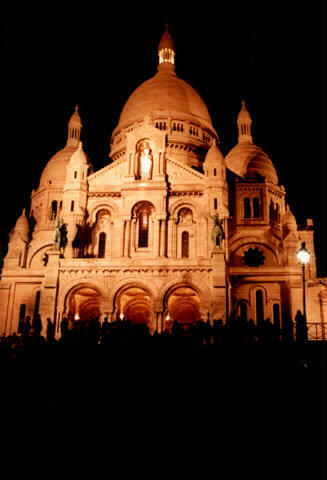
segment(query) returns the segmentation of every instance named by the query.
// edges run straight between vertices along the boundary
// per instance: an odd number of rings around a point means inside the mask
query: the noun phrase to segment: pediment
[[[159,151],[164,151],[166,144],[166,132],[160,130],[149,123],[145,120],[146,121],[141,122],[135,127],[130,131],[125,133],[127,141],[127,151],[135,150],[136,144],[142,139],[149,139],[152,144],[153,149]]]
[[[205,182],[205,177],[204,175],[174,159],[168,157],[166,163],[166,172],[168,177],[168,181],[172,184],[203,183]]]
[[[104,186],[106,187],[110,185],[115,186],[120,186],[124,178],[128,173],[128,163],[125,157],[121,159],[110,164],[98,171],[89,176],[88,179],[89,186],[91,190],[94,188],[99,187],[103,188]]]

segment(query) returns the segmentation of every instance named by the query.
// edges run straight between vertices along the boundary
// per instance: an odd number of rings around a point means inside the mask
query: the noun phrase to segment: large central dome
[[[204,122],[207,126],[212,128],[211,119],[207,108],[200,96],[188,83],[181,79],[171,70],[159,70],[156,75],[139,86],[132,94],[127,101],[120,116],[118,127],[119,128],[135,121],[141,121],[146,116],[157,116],[170,114],[177,117],[180,115],[185,116],[190,120]]]
[[[179,78],[175,72],[175,50],[174,43],[167,29],[161,39],[158,50],[159,61],[157,73],[151,78],[140,85],[129,97],[121,113],[118,124],[112,135],[110,156],[114,161],[124,154],[124,133],[133,130],[135,126],[147,118],[152,125],[167,132],[167,143],[173,156],[189,166],[201,166],[202,161],[214,138],[218,138],[213,126],[207,107],[195,89],[185,81]]]

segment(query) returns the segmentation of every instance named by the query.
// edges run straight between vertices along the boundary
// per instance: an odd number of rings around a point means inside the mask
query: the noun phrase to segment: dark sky
[[[85,149],[97,170],[108,163],[109,140],[126,100],[138,85],[155,74],[157,65],[157,47],[167,20],[176,45],[176,73],[197,90],[207,105],[215,128],[221,140],[221,148],[225,154],[237,141],[236,118],[244,97],[253,120],[253,136],[256,143],[269,155],[286,190],[288,202],[299,223],[304,223],[306,218],[313,218],[315,223],[319,274],[326,275],[326,258],[321,247],[326,240],[324,221],[326,197],[323,186],[326,170],[323,164],[322,117],[323,84],[322,65],[322,0],[308,2],[276,0],[272,2],[225,2],[202,3],[186,2],[127,5],[120,7],[92,5],[85,7],[76,4],[60,8],[55,6],[43,12],[28,5],[25,9],[2,11],[1,28],[2,99],[1,103],[2,133],[1,243],[6,245],[8,232],[23,208],[29,208],[29,196],[32,188],[37,188],[41,172],[52,155],[65,145],[68,121],[78,102],[84,126],[82,137]]]

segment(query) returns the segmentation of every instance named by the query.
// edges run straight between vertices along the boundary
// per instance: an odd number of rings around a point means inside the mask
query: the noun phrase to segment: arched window
[[[183,232],[182,233],[182,243],[181,241],[182,249],[182,258],[188,258],[189,256],[189,233],[185,231]]]
[[[262,326],[264,321],[264,309],[263,298],[263,294],[262,290],[257,290],[256,293],[256,320],[257,326]]]
[[[274,303],[276,304],[273,304],[273,324],[278,327],[280,327],[280,307],[278,303]]]
[[[50,219],[53,220],[56,218],[57,214],[57,202],[55,199],[54,202],[53,200],[51,204],[50,215]]]
[[[252,199],[253,213],[253,218],[259,218],[260,216],[260,204],[259,199],[260,198],[256,197]]]
[[[149,227],[149,215],[148,211],[144,210],[141,210],[139,214],[139,219],[138,217],[139,222],[138,241],[138,247],[148,247]]]
[[[270,200],[269,211],[269,216],[270,222],[274,222],[275,220],[275,215],[274,204],[272,200]]]
[[[217,198],[214,198],[214,209],[217,210],[218,206],[218,202]]]
[[[251,209],[250,198],[245,198],[243,202],[244,210],[244,218],[250,218],[251,216]]]
[[[77,177],[77,171],[74,171],[74,179],[78,178]]]
[[[105,256],[106,238],[106,234],[103,232],[102,231],[99,235],[98,252],[98,258],[104,258]]]
[[[72,200],[71,203],[71,210],[73,213],[74,209],[74,200]]]

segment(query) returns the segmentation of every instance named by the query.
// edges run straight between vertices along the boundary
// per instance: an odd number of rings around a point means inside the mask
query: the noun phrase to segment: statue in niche
[[[153,157],[151,153],[150,147],[148,142],[144,142],[140,145],[138,158],[139,160],[139,178],[143,180],[148,180],[152,178],[152,173]]]
[[[222,246],[222,241],[224,237],[223,224],[223,220],[220,220],[219,217],[218,213],[214,213],[216,214],[210,216],[213,221],[212,238],[213,243],[215,248],[221,248]]]
[[[193,221],[193,217],[192,212],[190,209],[186,208],[182,208],[179,213],[177,223],[183,224],[186,225],[192,225]]]

